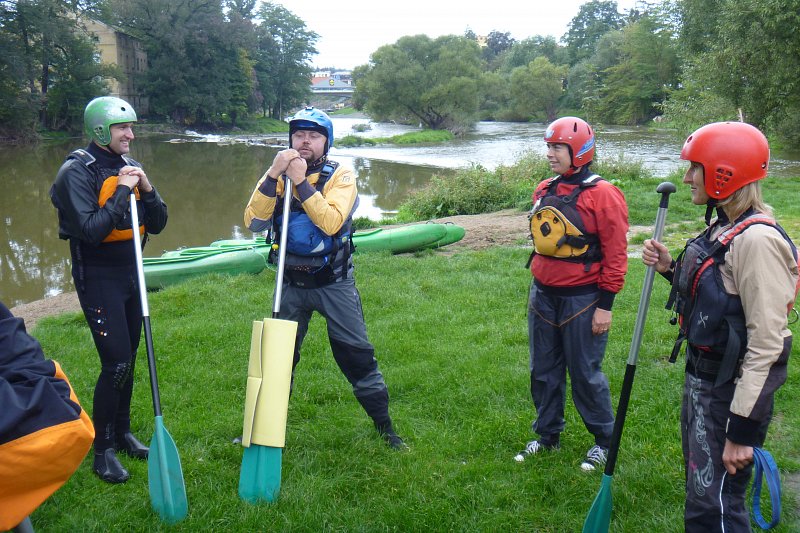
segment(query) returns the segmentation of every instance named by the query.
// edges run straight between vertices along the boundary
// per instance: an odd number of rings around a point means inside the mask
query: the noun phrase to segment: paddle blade
[[[601,487],[586,518],[582,532],[585,533],[608,533],[612,511],[612,476],[604,474],[602,478]]]
[[[251,446],[244,448],[239,485],[239,494],[242,499],[250,503],[256,503],[261,500],[273,503],[278,498],[281,482],[282,448],[252,444]]]
[[[179,455],[175,443],[163,424],[162,416],[155,416],[155,430],[150,445],[148,461],[148,476],[150,497],[152,506],[161,519],[167,523],[177,523],[186,517],[188,510],[188,505]]]

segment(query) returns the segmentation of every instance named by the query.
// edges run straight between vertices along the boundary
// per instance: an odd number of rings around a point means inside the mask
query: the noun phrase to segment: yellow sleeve
[[[247,228],[254,232],[259,232],[267,230],[270,227],[272,214],[275,208],[276,201],[276,197],[270,197],[261,192],[260,188],[267,178],[266,172],[258,182],[249,200],[244,212],[244,223]],[[283,187],[280,179],[277,185],[277,194],[281,193]]]

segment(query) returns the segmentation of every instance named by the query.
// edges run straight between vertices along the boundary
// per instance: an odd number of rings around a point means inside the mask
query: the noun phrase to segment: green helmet
[[[86,107],[84,113],[84,130],[88,137],[103,146],[110,144],[111,138],[109,127],[114,124],[133,122],[137,122],[137,116],[132,106],[128,103],[120,98],[108,96],[96,98],[89,102]]]

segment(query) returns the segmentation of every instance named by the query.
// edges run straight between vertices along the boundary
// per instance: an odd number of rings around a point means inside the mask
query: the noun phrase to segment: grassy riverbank
[[[426,531],[578,531],[599,488],[600,476],[580,473],[578,460],[591,443],[571,403],[567,410],[567,427],[561,452],[519,465],[510,458],[528,438],[533,409],[529,398],[525,306],[529,276],[523,266],[528,252],[525,248],[498,247],[487,251],[464,251],[450,256],[435,252],[398,257],[379,254],[359,254],[357,272],[370,334],[390,389],[396,426],[412,447],[409,453],[395,454],[378,439],[332,360],[321,318],[313,320],[290,407],[281,499],[274,505],[251,506],[238,499],[237,486],[242,450],[229,440],[240,433],[251,319],[269,316],[274,273],[230,278],[208,277],[150,295],[165,421],[181,452],[191,514],[175,531],[259,530]],[[666,296],[666,284],[657,278],[614,484],[614,531],[681,531],[683,478],[678,431],[678,409],[682,367],[666,362],[676,333],[661,305]],[[134,476],[125,486],[108,486],[92,475],[88,458],[73,478],[32,516],[39,531],[151,531],[163,528],[149,508],[146,465],[122,458]],[[85,406],[89,409],[98,366],[90,335],[80,314],[71,314],[44,320],[35,331],[49,357],[60,360]],[[779,462],[786,480],[800,472],[800,412],[793,408],[800,399],[800,373],[793,363],[788,384],[781,389],[767,445]],[[644,272],[639,260],[632,259],[626,287],[618,298],[606,364],[615,402],[619,393]],[[154,431],[144,356],[140,356],[133,410],[134,430],[145,438]],[[658,196],[652,191],[658,179],[625,185],[634,223],[651,224]],[[765,181],[767,197],[796,236],[800,214],[789,200],[798,180]],[[679,224],[689,195],[682,186],[673,199],[669,233],[676,244],[698,225],[698,208],[686,210],[693,222]],[[796,484],[785,483],[782,532],[800,527]]]
[[[332,359],[322,318],[312,320],[290,405],[281,497],[275,504],[252,506],[236,496],[242,449],[230,443],[241,431],[251,321],[270,315],[275,273],[267,269],[257,276],[205,277],[149,295],[165,422],[180,451],[189,502],[189,517],[171,531],[579,531],[600,485],[601,473],[586,475],[578,466],[591,441],[569,399],[566,412],[567,426],[559,452],[518,464],[511,459],[531,436],[530,423],[534,413],[529,393],[526,305],[530,275],[524,266],[529,250],[525,247],[498,247],[480,251],[463,250],[450,254],[435,251],[399,256],[365,252],[357,257],[357,277],[370,336],[390,390],[396,427],[412,448],[408,453],[394,453],[378,438]],[[667,363],[676,333],[663,306],[668,286],[657,276],[614,481],[613,531],[682,532],[683,474],[678,425],[682,366]],[[110,486],[95,478],[88,457],[77,473],[31,517],[37,531],[166,531],[149,507],[146,464],[122,457],[133,478],[123,486]],[[777,533],[800,530],[800,432],[798,346],[795,342],[788,383],[778,392],[774,421],[766,445],[780,465],[784,479],[783,519]],[[42,320],[34,332],[48,356],[61,362],[85,408],[89,411],[99,363],[83,316],[75,313]],[[644,274],[641,262],[632,256],[626,286],[617,299],[606,361],[615,406],[621,387]],[[616,180],[626,193],[633,225],[652,225],[658,201],[655,186],[662,181],[600,166],[597,171]],[[690,205],[687,187],[680,185],[669,207],[667,241],[674,250],[702,225],[702,208]],[[531,190],[529,166],[467,171],[474,179],[462,183],[487,192],[508,181],[520,190],[512,205],[522,207]],[[765,195],[792,236],[800,238],[800,208],[793,202],[800,179],[766,179]],[[137,364],[132,429],[144,439],[153,434],[153,415],[143,346]],[[461,190],[442,179],[436,184],[441,205]],[[633,247],[652,231],[644,228],[631,239]]]
[[[528,392],[526,302],[529,275],[523,266],[528,254],[525,248],[495,248],[488,251],[397,256],[364,253],[358,257],[358,276],[369,332],[392,395],[391,409],[398,429],[412,447],[410,453],[392,453],[375,434],[336,367],[327,344],[323,320],[313,319],[289,412],[281,497],[275,505],[251,506],[238,499],[237,486],[242,450],[229,440],[240,433],[251,320],[270,315],[273,272],[232,278],[208,277],[149,295],[165,421],[180,450],[190,507],[189,516],[175,531],[578,531],[600,485],[600,474],[581,473],[578,460],[592,443],[570,402],[567,409],[567,427],[560,452],[518,465],[511,458],[529,438],[533,411]],[[676,332],[662,306],[668,286],[657,278],[615,478],[613,531],[681,531],[683,479],[678,428],[681,366],[666,363]],[[146,464],[123,458],[133,477],[125,486],[109,486],[92,475],[88,458],[70,481],[32,516],[38,531],[155,531],[163,528],[149,507]],[[76,314],[43,320],[35,332],[49,356],[61,361],[85,407],[90,408],[98,361],[83,318]],[[787,385],[781,389],[767,445],[786,474],[800,470],[800,410],[800,372],[794,363]],[[615,403],[620,390],[644,272],[639,260],[632,259],[626,287],[618,298],[605,366]],[[138,363],[133,411],[134,431],[148,439],[154,424],[143,354]],[[799,528],[796,488],[785,485],[782,532]]]

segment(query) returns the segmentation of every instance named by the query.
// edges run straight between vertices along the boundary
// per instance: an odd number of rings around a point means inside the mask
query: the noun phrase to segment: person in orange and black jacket
[[[129,473],[118,460],[115,452],[120,451],[138,459],[147,459],[149,449],[131,433],[130,411],[135,360],[143,322],[130,213],[130,193],[134,190],[141,227],[135,229],[143,236],[160,233],[167,223],[167,208],[139,163],[127,156],[133,136],[132,125],[138,120],[134,110],[126,101],[113,97],[99,97],[89,102],[84,113],[84,128],[91,141],[86,149],[72,152],[60,168],[49,194],[58,214],[60,238],[69,241],[72,264],[72,275],[82,309],[90,328],[100,358],[101,368],[94,394],[92,415],[96,433],[94,444],[94,471],[103,481],[121,483],[129,480]]]
[[[792,345],[792,333],[788,326],[788,315],[795,301],[798,283],[797,248],[775,219],[771,209],[763,200],[760,181],[767,176],[770,153],[767,139],[756,127],[740,122],[721,122],[704,125],[688,137],[679,156],[690,163],[682,181],[690,187],[692,204],[706,206],[706,230],[689,241],[675,261],[664,244],[651,239],[645,240],[641,260],[663,275],[673,285],[668,304],[679,317],[680,330],[671,361],[675,360],[682,344],[686,342],[686,362],[681,415],[681,430],[686,477],[684,523],[686,532],[749,532],[751,528],[745,498],[754,463],[754,449],[763,445],[772,416],[775,393],[787,379],[788,361]]]
[[[88,415],[82,408],[64,372],[58,362],[46,358],[38,341],[27,333],[23,319],[16,317],[0,300],[0,531],[34,531],[27,517],[67,481],[78,468],[89,450],[95,433]]]
[[[605,464],[614,424],[608,380],[601,368],[612,320],[612,307],[617,293],[622,289],[627,268],[628,209],[623,193],[615,186],[589,171],[595,153],[595,135],[590,125],[580,118],[564,116],[549,125],[544,136],[550,168],[559,175],[539,183],[533,195],[533,208],[530,216],[534,250],[529,264],[533,278],[529,295],[528,312],[531,394],[537,413],[531,429],[539,436],[514,457],[520,463],[533,454],[558,449],[565,422],[566,374],[569,373],[573,400],[587,430],[593,435],[594,441],[581,464],[582,471],[592,471]]]

